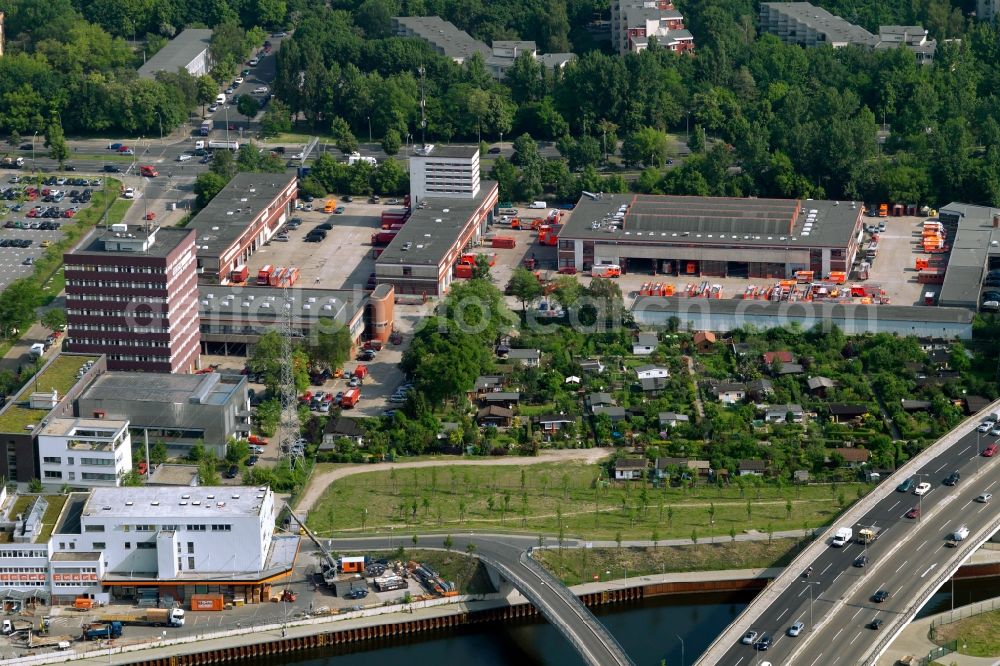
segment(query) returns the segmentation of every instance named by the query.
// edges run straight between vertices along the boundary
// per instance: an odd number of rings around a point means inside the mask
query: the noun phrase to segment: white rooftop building
[[[125,420],[109,420],[89,418],[52,418],[42,429],[38,436],[38,456],[40,468],[40,477],[43,483],[87,487],[120,485],[122,479],[132,468],[131,439],[128,428],[129,422]]]
[[[451,199],[475,199],[480,189],[480,160],[478,147],[452,145],[442,146],[431,144],[415,146],[410,157],[410,181],[411,198],[414,205],[429,197]]]

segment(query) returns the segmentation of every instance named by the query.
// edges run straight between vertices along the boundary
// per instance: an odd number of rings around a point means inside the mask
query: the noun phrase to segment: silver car
[[[788,636],[793,637],[799,636],[803,630],[805,625],[802,621],[797,621],[790,626],[787,632]]]

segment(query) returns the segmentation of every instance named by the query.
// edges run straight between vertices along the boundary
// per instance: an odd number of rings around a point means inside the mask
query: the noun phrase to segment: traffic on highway
[[[865,663],[882,651],[881,638],[905,625],[938,586],[927,587],[959,564],[962,541],[979,538],[997,522],[997,512],[990,499],[1000,477],[992,452],[996,438],[990,433],[999,419],[989,416],[990,428],[982,429],[973,424],[955,443],[907,478],[896,482],[896,487],[854,524],[836,524],[826,549],[813,561],[802,566],[796,582],[781,592],[718,663],[727,666],[751,666],[759,663],[817,665]]]

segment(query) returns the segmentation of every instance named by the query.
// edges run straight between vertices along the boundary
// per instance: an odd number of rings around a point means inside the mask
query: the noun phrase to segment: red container
[[[512,249],[516,247],[516,242],[514,238],[510,237],[504,237],[494,237],[492,240],[491,247],[495,248]]]

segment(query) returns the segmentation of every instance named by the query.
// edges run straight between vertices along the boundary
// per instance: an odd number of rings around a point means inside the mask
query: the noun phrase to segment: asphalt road
[[[475,544],[475,552],[482,557],[494,561],[510,570],[513,577],[520,580],[519,588],[524,586],[531,587],[529,597],[533,595],[532,603],[547,617],[557,616],[577,637],[580,643],[579,650],[586,654],[585,661],[603,666],[631,663],[601,623],[562,585],[552,583],[555,579],[539,572],[537,567],[529,566],[521,559],[524,552],[539,543],[537,538],[508,535],[453,535],[453,548],[463,552],[469,543]],[[362,539],[335,539],[332,543],[335,549],[356,550],[393,548],[391,538],[378,537]],[[427,536],[420,538],[418,545],[443,549],[443,536]],[[410,542],[396,538],[396,547]]]
[[[764,660],[777,664],[827,665],[856,664],[865,659],[879,637],[879,631],[867,627],[876,617],[885,623],[883,630],[910,606],[912,595],[954,557],[956,551],[945,546],[946,539],[960,524],[967,524],[973,535],[996,519],[997,508],[993,503],[981,504],[973,500],[982,492],[997,493],[1000,461],[977,455],[977,438],[983,447],[997,438],[981,435],[974,430],[913,475],[931,484],[931,490],[920,498],[912,493],[892,492],[852,527],[855,537],[862,527],[877,526],[883,530],[876,541],[866,547],[854,541],[842,548],[829,547],[812,563],[813,573],[787,588],[750,628],[759,634],[768,633],[775,642],[766,653],[740,643],[732,646],[718,663],[723,666],[752,666]],[[805,622],[806,630],[798,637],[787,636],[788,626],[797,621]],[[957,469],[963,478],[953,488],[942,484],[942,480]],[[870,598],[880,589],[889,592],[888,600],[878,604]],[[866,554],[870,561],[864,569],[853,566],[856,557]],[[908,519],[905,514],[914,506],[921,510],[920,519]]]

